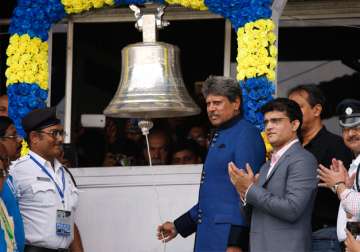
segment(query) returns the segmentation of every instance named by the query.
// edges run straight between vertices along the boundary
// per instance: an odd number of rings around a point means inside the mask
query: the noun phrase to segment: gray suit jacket
[[[265,163],[260,170],[259,184],[251,186],[246,196],[246,202],[253,207],[252,214],[250,236],[250,244],[251,252],[307,252],[311,251],[311,217],[318,181],[316,177],[317,162],[314,156],[303,148],[298,141],[290,147],[277,162],[267,178],[270,162]]]

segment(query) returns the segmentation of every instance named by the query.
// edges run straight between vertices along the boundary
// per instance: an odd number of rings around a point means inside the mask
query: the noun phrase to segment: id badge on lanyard
[[[71,234],[71,228],[72,222],[71,215],[71,211],[61,210],[57,210],[56,219],[56,234],[60,236],[70,236]]]
[[[56,234],[60,236],[70,236],[71,234],[71,228],[72,224],[71,211],[69,211],[65,210],[65,203],[64,199],[65,187],[65,182],[64,169],[61,169],[62,173],[62,178],[63,188],[61,189],[54,179],[45,167],[41,164],[33,157],[30,154],[30,157],[40,168],[51,180],[55,185],[61,199],[62,205],[63,205],[63,209],[58,209],[56,213]]]

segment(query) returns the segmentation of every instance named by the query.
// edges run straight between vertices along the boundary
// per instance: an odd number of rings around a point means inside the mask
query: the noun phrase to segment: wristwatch
[[[337,192],[338,187],[342,184],[346,185],[345,184],[345,182],[343,181],[338,181],[340,182],[336,182],[334,186],[331,188],[334,193],[336,194]]]

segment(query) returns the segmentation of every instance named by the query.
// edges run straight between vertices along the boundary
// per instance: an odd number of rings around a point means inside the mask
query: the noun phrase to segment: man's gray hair
[[[205,98],[205,100],[208,95],[215,95],[224,96],[228,98],[230,102],[235,102],[236,98],[240,98],[241,103],[242,105],[242,92],[238,82],[235,79],[227,77],[221,76],[209,76],[205,81],[202,87],[202,93]]]

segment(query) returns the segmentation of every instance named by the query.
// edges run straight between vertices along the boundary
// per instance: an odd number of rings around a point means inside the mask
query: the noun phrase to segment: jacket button
[[[200,209],[198,209],[198,213],[202,213],[202,210]]]
[[[198,224],[201,224],[202,222],[202,220],[200,219],[198,219]]]

